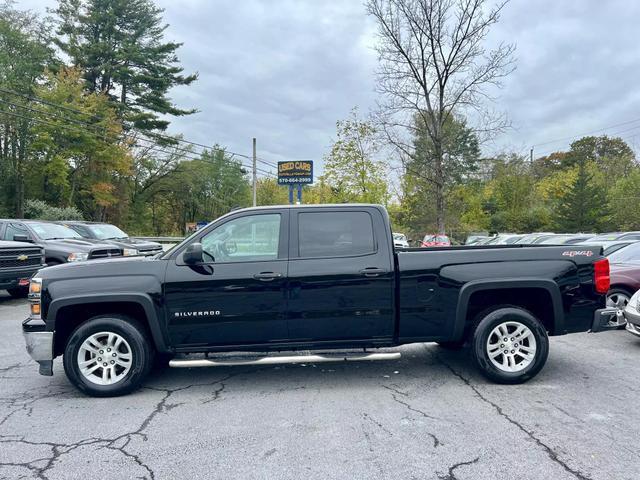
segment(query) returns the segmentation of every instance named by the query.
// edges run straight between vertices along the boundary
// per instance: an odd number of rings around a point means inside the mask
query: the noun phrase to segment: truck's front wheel
[[[148,373],[153,363],[153,349],[141,325],[135,320],[127,317],[115,315],[96,316],[83,323],[71,334],[65,349],[63,361],[66,375],[74,386],[89,395],[103,397],[123,395],[138,388]]]
[[[534,377],[542,368],[546,362],[549,346],[548,337],[544,325],[528,311],[515,307],[502,307],[483,313],[474,333],[472,343],[472,353],[475,361],[483,374],[489,379],[498,383],[513,384],[522,383]]]

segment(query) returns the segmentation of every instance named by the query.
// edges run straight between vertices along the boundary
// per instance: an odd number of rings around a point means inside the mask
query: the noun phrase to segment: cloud
[[[200,113],[173,120],[171,130],[200,143],[219,143],[234,151],[250,154],[252,137],[257,137],[259,156],[272,161],[283,159],[312,159],[320,163],[335,134],[335,121],[345,117],[355,104],[365,113],[376,101],[374,72],[377,61],[373,50],[375,26],[359,0],[306,1],[286,0],[211,1],[207,0],[157,1],[165,10],[168,38],[185,43],[178,53],[187,74],[196,71],[201,75],[192,86],[173,89],[170,96],[183,108],[196,107]],[[552,0],[514,1],[506,6],[499,23],[490,34],[489,42],[494,45],[502,41],[517,44],[517,69],[505,82],[494,108],[507,113],[515,127],[485,146],[486,153],[507,148],[527,153],[530,146],[620,123],[640,117],[640,91],[635,87],[640,74],[640,53],[636,23],[640,13],[640,3],[623,0],[594,0],[564,1]],[[633,144],[640,129],[640,122],[609,130],[605,133],[624,131],[621,135]],[[44,11],[45,7],[56,5],[53,0],[22,0],[22,7]],[[539,153],[566,147],[570,140],[535,147]]]

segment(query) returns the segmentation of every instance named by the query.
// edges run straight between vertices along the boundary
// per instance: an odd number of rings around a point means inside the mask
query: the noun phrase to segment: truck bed
[[[593,261],[601,255],[601,247],[507,245],[509,246],[462,246],[401,249],[396,251],[399,317],[397,334],[400,342],[418,338],[428,340],[460,338],[485,306],[495,303],[525,305],[548,322],[548,331],[553,335],[589,330],[594,309],[604,307],[604,300],[593,290]]]

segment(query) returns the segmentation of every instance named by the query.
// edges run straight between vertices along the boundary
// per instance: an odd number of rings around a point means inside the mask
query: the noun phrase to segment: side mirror
[[[25,242],[32,243],[32,239],[27,235],[19,234],[15,234],[17,235],[13,235],[13,241],[20,242]]]
[[[191,265],[195,265],[203,263],[203,258],[202,243],[191,243],[185,250],[183,254],[183,260],[185,264]]]

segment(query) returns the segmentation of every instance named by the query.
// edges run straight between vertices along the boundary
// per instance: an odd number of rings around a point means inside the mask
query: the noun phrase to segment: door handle
[[[261,281],[271,281],[275,279],[283,277],[282,276],[282,274],[277,272],[261,272],[256,274],[255,275],[254,273],[253,278]]]
[[[360,274],[366,277],[376,277],[382,274],[384,274],[388,272],[384,269],[376,267],[368,267],[360,271]]]

